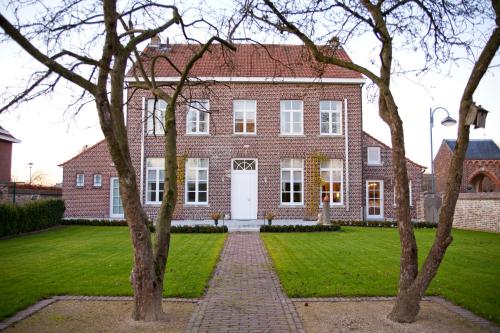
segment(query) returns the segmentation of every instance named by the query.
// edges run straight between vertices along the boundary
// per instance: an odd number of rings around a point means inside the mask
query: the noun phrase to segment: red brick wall
[[[195,89],[190,92],[193,98],[209,99],[212,112],[210,120],[210,136],[186,136],[186,109],[184,105],[179,107],[177,117],[178,139],[178,155],[187,153],[188,157],[204,157],[210,159],[209,174],[209,207],[192,207],[184,205],[184,185],[179,187],[179,199],[175,215],[175,219],[209,219],[211,212],[218,211],[229,214],[231,210],[230,175],[232,158],[245,157],[258,158],[258,212],[274,211],[278,218],[303,218],[305,214],[305,205],[301,207],[280,207],[280,160],[286,158],[300,158],[305,160],[312,152],[322,153],[329,158],[345,159],[344,136],[336,137],[321,137],[319,129],[319,100],[348,100],[350,184],[349,211],[345,206],[332,208],[332,216],[344,219],[361,219],[362,190],[358,185],[361,181],[361,90],[359,85],[282,84],[222,84],[205,89]],[[304,137],[280,137],[280,101],[284,99],[296,99],[304,101]],[[244,137],[233,134],[233,99],[248,99],[257,100],[257,135]],[[128,117],[130,144],[135,168],[140,171],[141,105],[143,96],[149,97],[147,93],[136,92],[128,110]],[[157,137],[146,137],[145,158],[162,157],[164,153],[163,140]],[[146,211],[152,216],[156,216],[157,206],[145,205]],[[307,194],[309,183],[305,180],[304,198]],[[145,184],[145,171],[143,175]]]
[[[364,170],[363,177],[363,190],[364,206],[366,206],[366,180],[384,180],[384,218],[390,220],[395,218],[396,208],[394,204],[394,188],[395,184],[392,167],[392,150],[387,146],[368,135],[363,135],[363,166]],[[420,194],[423,174],[422,167],[407,159],[407,167],[409,179],[412,185],[412,195],[411,218],[415,220],[419,218],[417,212],[421,198]],[[380,147],[381,155],[381,166],[368,165],[367,160],[367,147]]]
[[[444,193],[446,186],[448,171],[449,166],[451,162],[452,152],[446,143],[443,142],[440,147],[434,159],[435,181],[435,188],[437,193]],[[465,188],[460,190],[465,191]]]
[[[496,191],[500,191],[500,160],[465,160],[464,163],[463,175],[460,190],[460,192],[471,192],[468,189],[469,183],[475,175],[482,172],[491,175],[493,179],[493,182],[497,182],[496,186]],[[446,191],[446,186],[448,170],[450,163],[451,163],[452,151],[444,142],[435,157],[434,162],[436,185],[436,192],[443,193]]]
[[[0,182],[9,182],[11,179],[11,168],[12,148],[12,143],[10,142],[0,140]]]
[[[116,177],[116,172],[105,141],[102,141],[97,144],[89,148],[85,151],[64,164],[63,169],[63,198],[66,206],[65,217],[76,218],[109,218],[110,202],[110,177]],[[93,174],[102,174],[102,187],[93,187]],[[76,186],[76,175],[82,172],[85,176],[84,186],[80,188]]]

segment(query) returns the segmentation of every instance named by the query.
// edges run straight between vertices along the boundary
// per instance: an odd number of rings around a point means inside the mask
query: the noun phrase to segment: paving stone
[[[188,332],[304,332],[303,326],[293,304],[284,294],[276,274],[273,270],[269,258],[258,233],[244,232],[245,233],[236,232],[229,234],[218,265],[209,286],[206,297],[202,300],[192,316],[188,328]]]

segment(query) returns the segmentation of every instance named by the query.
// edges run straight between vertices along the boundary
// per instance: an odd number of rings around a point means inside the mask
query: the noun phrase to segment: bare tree
[[[359,72],[367,77],[377,86],[379,94],[378,103],[380,117],[389,125],[393,150],[392,163],[396,182],[397,216],[401,247],[399,288],[396,303],[388,317],[396,322],[413,322],[420,309],[420,301],[435,275],[452,240],[451,232],[453,217],[463,171],[463,163],[469,140],[469,126],[465,121],[473,102],[473,94],[498,50],[500,42],[500,4],[498,0],[492,0],[492,8],[485,1],[436,1],[426,0],[398,1],[342,0],[336,1],[291,1],[277,2],[270,0],[246,1],[241,10],[243,16],[251,17],[253,23],[260,29],[267,26],[281,33],[296,35],[306,46],[317,62],[338,66]],[[480,24],[491,26],[489,37],[479,48],[481,53],[476,60],[460,101],[457,143],[449,170],[447,186],[434,243],[420,271],[419,270],[416,241],[410,216],[408,180],[402,123],[391,87],[391,76],[404,70],[393,56],[396,49],[409,49],[422,54],[425,60],[424,71],[438,63],[453,60],[453,50],[461,47],[468,51],[472,50],[480,39],[468,32]],[[374,62],[378,68],[378,73],[358,64],[334,57],[335,50],[344,42],[349,41],[370,32],[378,44],[379,56]]]
[[[185,86],[189,84],[189,73],[192,68],[215,41],[231,49],[235,48],[216,35],[202,43],[198,42],[192,54],[186,55],[186,62],[179,68],[175,67],[179,74],[179,81],[166,90],[154,80],[155,65],[161,61],[169,61],[168,56],[149,57],[146,62],[138,50],[139,45],[162,32],[175,29],[187,42],[196,43],[188,34],[189,29],[205,22],[202,18],[186,24],[177,7],[144,0],[118,4],[116,0],[93,1],[77,0],[63,0],[56,8],[37,1],[11,1],[8,5],[14,18],[10,20],[0,13],[0,23],[7,40],[13,41],[47,69],[33,74],[25,90],[14,96],[0,111],[18,103],[27,101],[53,91],[60,80],[66,80],[77,86],[82,92],[75,104],[78,108],[89,101],[95,102],[102,130],[119,177],[121,196],[134,249],[134,266],[130,276],[134,294],[134,305],[133,316],[135,320],[153,321],[163,318],[162,303],[163,282],[170,241],[170,226],[177,195],[177,183],[176,130],[175,111],[177,102]],[[124,81],[132,61],[136,80],[134,89],[146,89],[157,99],[167,103],[164,121],[165,133],[165,193],[156,222],[157,234],[154,245],[148,227],[148,218],[141,204],[136,172],[131,159],[124,116]],[[40,15],[31,16],[21,15],[23,6],[33,6],[41,10]],[[76,47],[70,38],[86,40]],[[215,33],[213,25],[207,24]]]

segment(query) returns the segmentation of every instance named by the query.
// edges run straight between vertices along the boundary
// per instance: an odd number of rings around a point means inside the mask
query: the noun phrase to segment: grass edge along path
[[[400,247],[397,229],[383,228],[342,227],[343,232],[321,233],[277,233],[261,234],[262,238],[285,291],[289,297],[382,296],[395,296],[397,292]],[[454,240],[447,252],[438,273],[427,292],[428,295],[440,295],[456,304],[464,307],[478,315],[499,324],[500,320],[500,258],[500,234],[454,229],[452,233]],[[435,229],[417,229],[415,233],[419,247],[419,263],[422,264],[434,239]]]
[[[132,249],[128,227],[107,227],[71,226],[4,240],[0,240],[0,320],[12,315],[44,298],[56,295],[121,296],[131,296],[132,292],[129,277],[132,266]],[[165,277],[165,286],[164,297],[178,297],[195,298],[203,295],[215,268],[227,234],[172,234],[172,239]]]

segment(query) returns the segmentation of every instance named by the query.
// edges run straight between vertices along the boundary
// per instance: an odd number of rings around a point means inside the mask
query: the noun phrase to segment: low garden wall
[[[500,232],[500,192],[492,192],[488,193],[460,193],[455,210],[453,226],[460,229],[476,230],[494,232]]]

